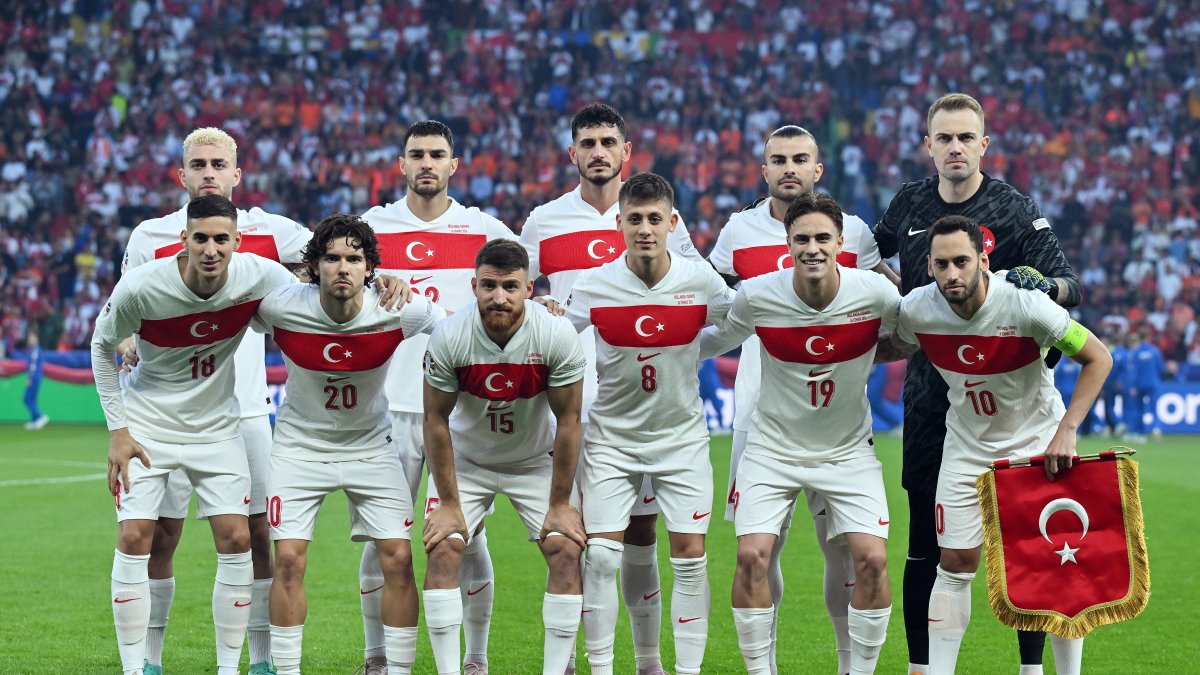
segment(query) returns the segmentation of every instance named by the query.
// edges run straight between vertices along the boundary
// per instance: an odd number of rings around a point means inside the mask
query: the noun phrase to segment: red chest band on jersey
[[[138,330],[139,339],[161,348],[177,348],[216,343],[236,336],[249,322],[261,302],[261,299],[235,305],[216,311],[194,313],[182,316],[162,319],[143,319]]]
[[[237,252],[253,254],[263,258],[279,262],[280,259],[274,236],[270,234],[251,234],[243,233]],[[154,258],[162,258],[175,255],[183,249],[182,243],[176,242],[156,249]]]
[[[876,346],[881,319],[876,318],[868,321],[820,326],[788,327],[756,327],[755,331],[769,354],[778,360],[792,363],[817,364],[846,362],[859,358]]]
[[[559,272],[594,268],[616,259],[626,250],[625,242],[619,231],[614,228],[610,230],[596,230],[570,233],[547,238],[540,243],[539,250],[540,267],[542,272],[547,275]]]
[[[539,364],[494,363],[496,364],[474,364],[456,368],[460,390],[482,399],[492,401],[509,401],[532,398],[547,390],[549,370],[545,364]]]
[[[1029,337],[1006,336],[951,335],[916,333],[919,343],[932,363],[937,367],[955,373],[975,375],[992,375],[1012,372],[1041,359],[1041,349],[1035,340]]]
[[[363,334],[328,334],[306,333],[275,327],[273,331],[275,340],[285,355],[297,365],[307,370],[347,372],[372,370],[386,364],[404,338],[402,329]]]
[[[483,234],[459,234],[440,232],[406,232],[402,233],[381,233],[377,234],[382,262],[380,268],[392,270],[474,269],[475,256],[488,238]]]
[[[590,311],[591,320],[601,338],[609,344],[618,347],[669,347],[686,345],[692,342],[707,322],[707,305],[700,304],[683,306],[651,305],[604,307],[593,307]]]

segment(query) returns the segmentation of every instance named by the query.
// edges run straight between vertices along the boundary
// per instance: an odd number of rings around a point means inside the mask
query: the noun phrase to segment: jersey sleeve
[[[429,301],[424,296],[414,295],[411,302],[405,304],[399,308],[400,322],[404,337],[420,334],[430,334],[437,323],[446,317],[445,310],[435,303]]]
[[[144,230],[135,227],[129,238],[122,261],[121,273],[123,274],[154,259],[154,246],[150,237]]]
[[[869,227],[864,220],[856,216],[850,216],[847,224],[860,230],[859,236],[860,248],[857,258],[857,265],[859,269],[871,271],[882,261],[878,245]]]
[[[1071,319],[1069,313],[1065,308],[1058,305],[1043,293],[1016,291],[1019,300],[1025,308],[1026,314],[1030,322],[1030,327],[1034,338],[1044,349],[1063,339],[1069,327]],[[994,284],[999,280],[993,280]]]
[[[281,262],[287,264],[298,264],[302,262],[303,252],[312,236],[311,231],[303,225],[286,217],[271,215],[268,220],[271,224],[272,232]]]
[[[733,231],[730,226],[733,221],[732,217],[721,230],[709,255],[708,261],[718,273],[728,276],[737,276],[733,267]]]
[[[587,270],[577,279],[571,294],[567,299],[565,305],[565,317],[570,321],[577,331],[581,332],[591,325],[590,312],[590,303],[584,282],[589,280],[591,270]]]
[[[881,275],[874,274],[869,278],[871,284],[875,285],[875,291],[881,302],[881,322],[884,327],[892,330],[896,330],[902,298],[894,285]]]
[[[282,297],[286,292],[286,286],[271,292],[263,298],[251,319],[250,328],[257,333],[272,334],[275,326],[279,323],[281,316],[280,309],[286,305],[286,300]]]
[[[900,229],[910,205],[910,199],[907,191],[903,187],[892,199],[888,207],[874,229],[873,233],[879,255],[883,258],[890,258],[898,252],[899,244]]]
[[[537,213],[535,209],[527,218],[520,234],[519,240],[526,250],[529,260],[529,278],[534,281],[541,275],[539,261],[540,244],[537,221]]]
[[[239,254],[247,257],[263,268],[263,287],[269,291],[275,291],[286,287],[294,283],[300,283],[299,279],[289,270],[281,264],[252,254]]]
[[[140,327],[143,306],[135,292],[135,284],[126,282],[126,278],[122,278],[115,287],[106,304],[97,317],[93,341],[99,340],[110,349],[137,331]]]
[[[707,291],[708,298],[707,317],[708,324],[718,325],[724,322],[734,302],[736,291],[730,288],[716,271],[710,266],[704,265],[702,269],[708,286]]]
[[[1077,276],[1062,250],[1060,243],[1049,222],[1044,216],[1033,200],[1023,195],[1019,205],[1015,225],[1027,233],[1021,237],[1022,262],[1035,268],[1044,275],[1061,279],[1079,285]]]
[[[118,283],[97,320],[91,344],[92,368],[97,391],[109,431],[127,427],[125,407],[120,388],[119,374],[115,361],[113,351],[118,342],[133,333],[140,326],[141,306],[139,300],[133,293],[130,284],[126,283],[127,276]]]
[[[444,392],[454,393],[459,391],[459,385],[455,368],[455,364],[452,359],[450,339],[445,329],[448,324],[442,324],[435,327],[429,340],[424,360],[425,381],[433,387]]]
[[[913,312],[918,311],[918,301],[921,293],[913,292],[903,298],[900,303],[895,328],[895,333],[901,340],[914,345],[919,344],[912,323]]]
[[[569,322],[556,317],[553,321],[554,325],[552,348],[550,352],[550,360],[549,387],[560,387],[572,384],[583,379],[586,362],[578,336],[573,327]]]
[[[672,250],[686,259],[696,262],[703,262],[703,258],[697,250],[693,243],[682,217],[680,216],[675,230],[668,235],[668,242]]]
[[[723,320],[703,330],[700,337],[700,359],[704,359],[716,357],[726,353],[744,342],[754,331],[753,309],[750,303],[750,296],[745,287],[733,294],[732,303]]]
[[[501,221],[494,217],[486,213],[481,213],[481,222],[483,226],[487,240],[502,239],[520,241],[520,238],[506,225]]]

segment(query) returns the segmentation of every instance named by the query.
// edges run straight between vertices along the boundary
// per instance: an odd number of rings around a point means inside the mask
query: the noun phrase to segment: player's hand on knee
[[[549,509],[539,536],[540,540],[544,542],[551,533],[556,533],[566,537],[585,549],[587,540],[586,534],[580,512],[568,503],[559,505],[552,505]]]
[[[372,282],[380,295],[380,305],[391,311],[411,301],[412,293],[410,285],[400,278],[389,275],[380,275]]]
[[[115,494],[123,488],[124,493],[129,493],[129,463],[131,459],[136,458],[140,460],[145,468],[149,469],[151,465],[148,455],[140,445],[130,436],[128,428],[114,430],[110,436],[110,447],[108,457],[108,486],[110,494]]]
[[[457,533],[465,544],[468,540],[468,533],[466,523],[460,507],[443,502],[426,516],[423,527],[423,545],[426,553],[431,552],[440,542]]]

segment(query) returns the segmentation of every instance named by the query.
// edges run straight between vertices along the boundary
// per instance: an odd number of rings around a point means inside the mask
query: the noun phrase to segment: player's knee
[[[737,571],[742,574],[747,574],[753,576],[765,576],[771,557],[771,547],[742,544],[738,546],[737,557]]]
[[[441,576],[456,577],[462,558],[464,546],[462,540],[446,538],[440,542],[429,552],[427,566],[430,573]]]
[[[861,579],[866,580],[872,580],[885,579],[887,574],[887,557],[886,550],[881,547],[879,550],[873,550],[864,554],[856,561],[855,568],[856,576]]]
[[[153,528],[132,526],[122,526],[118,534],[118,550],[129,554],[140,555],[153,552],[154,538]]]
[[[411,548],[404,546],[395,546],[393,550],[386,550],[380,549],[379,557],[382,570],[385,578],[402,580],[406,579],[410,581],[413,577]]]
[[[275,556],[275,567],[274,574],[276,579],[285,584],[303,579],[306,567],[306,552],[290,547],[282,547],[277,550]]]
[[[651,515],[631,516],[629,524],[626,529],[624,539],[627,544],[638,546],[647,546],[654,545],[657,540],[656,532],[657,516],[652,514]]]
[[[164,560],[171,560],[182,536],[182,521],[177,519],[161,519],[155,523],[153,531],[153,538],[150,551],[152,556]]]
[[[955,573],[972,573],[976,571],[980,562],[980,554],[978,549],[941,549],[940,565],[945,571]]]
[[[582,550],[576,543],[565,537],[554,536],[548,538],[542,547],[551,574],[555,576],[569,573],[573,570],[578,571]]]
[[[619,569],[624,546],[619,542],[602,538],[590,538],[588,542],[586,561],[587,570],[594,573],[613,574]]]

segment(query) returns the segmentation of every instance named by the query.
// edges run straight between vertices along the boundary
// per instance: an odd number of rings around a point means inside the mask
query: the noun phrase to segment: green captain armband
[[[1059,349],[1068,357],[1072,357],[1078,354],[1083,348],[1087,340],[1088,334],[1088,330],[1082,325],[1070,319],[1066,333],[1062,339],[1055,343],[1055,347]]]

